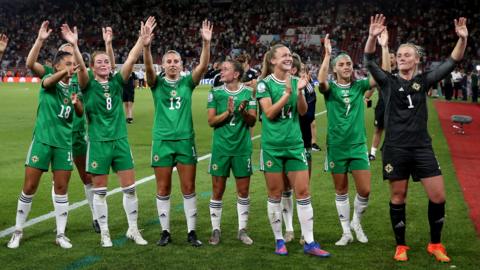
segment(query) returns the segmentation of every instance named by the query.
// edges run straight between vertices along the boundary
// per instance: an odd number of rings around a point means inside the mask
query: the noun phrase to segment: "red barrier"
[[[8,83],[38,83],[41,81],[40,78],[36,77],[3,77],[3,82]]]

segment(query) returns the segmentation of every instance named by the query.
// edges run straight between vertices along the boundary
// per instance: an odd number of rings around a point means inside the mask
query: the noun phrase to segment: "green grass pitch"
[[[392,258],[395,245],[388,212],[389,185],[381,179],[381,160],[372,162],[372,187],[369,207],[363,219],[363,227],[369,238],[369,244],[353,243],[345,247],[337,247],[333,244],[342,236],[334,201],[335,195],[330,175],[322,171],[325,151],[313,152],[313,166],[311,189],[315,219],[314,229],[315,237],[333,256],[327,260],[305,256],[298,242],[300,227],[294,213],[295,241],[287,245],[290,255],[283,257],[274,255],[273,235],[267,218],[266,203],[266,189],[263,175],[258,170],[260,139],[254,141],[253,161],[255,172],[251,180],[251,204],[249,231],[254,242],[253,246],[245,246],[236,239],[237,224],[235,184],[229,179],[225,195],[222,222],[222,240],[219,246],[209,246],[208,241],[211,229],[208,206],[211,188],[211,178],[207,173],[208,159],[198,162],[196,188],[198,199],[198,215],[197,232],[204,245],[200,248],[193,248],[186,243],[186,228],[178,177],[174,172],[172,197],[171,226],[173,243],[166,247],[155,246],[161,232],[155,202],[155,180],[149,181],[137,187],[139,202],[139,226],[150,245],[138,246],[124,237],[128,225],[121,202],[122,198],[120,193],[108,197],[110,231],[114,244],[114,248],[106,249],[99,247],[99,236],[92,231],[90,211],[85,205],[69,213],[67,235],[72,241],[73,249],[63,250],[55,245],[54,218],[43,221],[25,229],[22,244],[18,250],[10,250],[5,248],[10,236],[0,238],[0,269],[143,269],[147,268],[170,269],[392,269],[407,267],[411,269],[476,269],[480,261],[480,242],[468,216],[468,211],[452,165],[449,151],[435,111],[430,105],[430,129],[435,149],[445,177],[447,193],[447,216],[442,238],[452,259],[451,264],[440,264],[427,254],[426,247],[429,240],[427,209],[428,200],[420,184],[411,183],[407,203],[407,242],[411,248],[408,263],[395,263]],[[14,225],[16,205],[24,177],[24,160],[32,137],[38,98],[38,84],[4,84],[0,85],[0,196],[0,232]],[[134,124],[128,126],[129,139],[135,160],[136,179],[141,179],[154,174],[149,164],[154,102],[148,89],[136,91],[134,114]],[[194,93],[193,110],[197,149],[200,157],[210,153],[212,129],[208,126],[206,109],[207,87],[199,87]],[[50,196],[51,174],[45,173],[33,202],[30,219],[49,213],[53,208]],[[84,200],[83,186],[75,170],[70,181],[69,198],[70,204]],[[326,113],[317,116],[318,141],[324,151],[326,119]],[[366,114],[367,132],[370,139],[373,128],[373,109],[368,109]],[[111,175],[109,182],[109,190],[118,187],[117,176]],[[319,96],[317,104],[317,113],[325,110],[323,97]],[[354,195],[354,185],[350,180],[350,200]],[[260,124],[256,123],[255,134],[260,134]]]

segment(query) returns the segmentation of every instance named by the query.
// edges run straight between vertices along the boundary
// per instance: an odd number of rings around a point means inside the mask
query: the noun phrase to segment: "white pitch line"
[[[25,223],[24,228],[26,228],[46,220],[55,217],[54,211],[48,213],[29,220]],[[69,205],[69,211],[71,211],[87,204],[87,200],[83,200]],[[15,227],[13,226],[4,230],[0,231],[0,238],[2,238],[13,233],[15,231]],[[154,179],[155,179],[155,175],[151,175],[136,181],[136,186],[143,184]],[[122,187],[118,187],[108,192],[107,196],[113,195],[122,191]],[[205,155],[198,158],[198,161],[202,161],[211,157],[211,153]],[[316,116],[321,115],[326,113],[326,111],[322,111],[314,115]],[[251,138],[255,140],[261,137],[261,135],[257,135]],[[173,171],[178,170],[174,166]]]

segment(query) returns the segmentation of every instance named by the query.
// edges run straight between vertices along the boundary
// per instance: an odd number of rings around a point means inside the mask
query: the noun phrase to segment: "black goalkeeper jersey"
[[[385,104],[385,114],[384,118],[385,132],[385,137],[384,144],[388,146],[405,147],[422,147],[431,145],[431,138],[428,133],[427,124],[428,116],[427,101],[427,93],[431,86],[441,80],[453,70],[455,66],[455,62],[451,57],[435,69],[431,71],[416,75],[410,80],[404,80],[397,74],[393,75],[382,70],[375,61],[375,54],[365,54],[365,65],[377,83],[382,92],[382,97]]]

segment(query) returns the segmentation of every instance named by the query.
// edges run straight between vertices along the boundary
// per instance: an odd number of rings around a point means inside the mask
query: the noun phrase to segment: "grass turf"
[[[201,248],[190,247],[186,242],[186,228],[178,177],[174,172],[172,194],[171,231],[174,242],[169,246],[162,248],[155,245],[160,233],[155,202],[155,181],[150,181],[137,187],[139,202],[139,225],[149,246],[138,246],[124,237],[127,226],[120,193],[108,197],[110,233],[115,246],[110,249],[102,249],[99,244],[99,236],[91,229],[91,215],[88,206],[84,206],[69,213],[67,234],[73,245],[72,250],[63,250],[55,245],[54,219],[48,219],[25,229],[21,248],[9,251],[5,246],[10,236],[0,238],[0,259],[2,269],[132,269],[153,268],[184,269],[188,267],[195,269],[240,269],[257,268],[292,269],[394,269],[406,266],[410,269],[446,269],[455,266],[462,269],[475,269],[480,261],[478,254],[480,244],[468,215],[465,202],[454,172],[447,143],[444,137],[434,107],[430,106],[429,126],[436,154],[443,170],[447,192],[447,216],[443,234],[443,240],[452,259],[451,264],[440,264],[427,254],[426,248],[429,238],[427,211],[428,200],[420,184],[411,182],[407,205],[407,242],[411,248],[408,263],[397,263],[392,260],[395,245],[388,212],[389,184],[381,179],[381,159],[372,162],[372,179],[370,203],[362,223],[369,240],[368,244],[354,243],[346,247],[337,247],[333,244],[342,235],[334,203],[334,191],[330,175],[322,172],[325,151],[313,152],[313,166],[311,189],[315,217],[314,236],[333,256],[328,259],[319,259],[305,256],[298,242],[300,227],[294,213],[295,241],[287,245],[290,253],[286,258],[273,255],[274,247],[273,237],[266,213],[266,190],[263,176],[258,170],[258,163],[260,140],[254,141],[253,161],[255,172],[251,180],[251,204],[249,231],[254,242],[253,246],[245,246],[236,239],[237,223],[235,186],[232,179],[228,180],[222,220],[222,238],[220,246],[208,246],[208,240],[211,229],[208,206],[211,188],[211,179],[207,172],[208,160],[200,161],[197,167],[196,187],[198,200],[197,234],[204,244]],[[0,232],[14,225],[17,200],[22,186],[24,174],[24,161],[32,136],[38,97],[38,84],[0,84],[0,107],[2,118],[0,125],[0,137],[2,153],[0,157],[0,175],[2,206],[0,210]],[[137,180],[152,175],[153,171],[149,165],[153,111],[153,102],[149,90],[136,90],[134,124],[128,126],[129,139],[135,160],[135,171]],[[212,129],[208,126],[206,109],[207,87],[200,87],[194,92],[193,111],[197,150],[200,157],[210,153]],[[34,218],[50,212],[53,208],[50,196],[51,174],[47,172],[42,178],[29,217]],[[73,172],[69,188],[69,203],[84,200],[83,186],[76,172]],[[324,151],[326,114],[317,117],[318,141]],[[367,133],[370,139],[373,128],[373,110],[369,109],[366,114]],[[116,176],[112,175],[109,182],[109,191],[119,186]],[[323,99],[320,95],[317,104],[317,113],[325,109]],[[354,185],[350,180],[350,200],[353,201]],[[260,125],[256,125],[255,134],[260,134]]]

